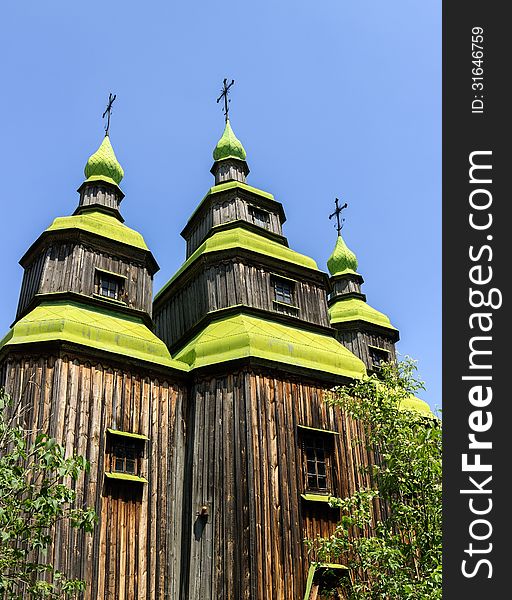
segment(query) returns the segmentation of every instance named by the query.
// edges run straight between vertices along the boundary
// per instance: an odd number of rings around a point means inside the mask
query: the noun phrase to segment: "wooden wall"
[[[182,386],[154,377],[145,377],[133,370],[121,370],[68,355],[34,357],[10,358],[3,368],[6,389],[15,399],[21,396],[27,409],[26,420],[28,428],[47,431],[65,446],[67,454],[76,453],[87,456],[91,464],[90,472],[81,478],[76,487],[79,500],[96,507],[100,520],[93,535],[78,533],[64,524],[55,531],[55,542],[49,553],[49,559],[58,569],[89,582],[85,598],[93,600],[178,599],[182,535],[181,518],[183,494],[185,437],[185,391]],[[148,484],[116,483],[108,485],[104,480],[106,428],[114,428],[149,436],[141,473],[149,480]]]
[[[145,311],[151,315],[152,307],[152,278],[147,269],[143,264],[94,249],[81,244],[61,242],[49,247],[32,262],[25,270],[21,289],[17,315],[19,315],[33,298],[36,293],[42,294],[47,293],[69,291],[92,296],[96,291],[95,267],[125,276],[126,304],[130,307]]]
[[[238,192],[224,195],[217,201],[212,203],[206,211],[199,218],[195,218],[196,223],[186,234],[187,247],[186,254],[187,258],[193,253],[206,238],[212,227],[235,220],[245,220],[253,224],[254,220],[249,210],[250,206],[260,206],[257,200]],[[278,212],[270,210],[266,202],[264,207],[269,215],[269,223],[265,228],[272,232],[282,235],[282,228],[280,218]]]
[[[240,304],[274,312],[283,312],[283,307],[274,303],[274,291],[272,281],[273,274],[266,268],[239,259],[231,259],[207,266],[176,291],[174,295],[156,307],[154,317],[156,334],[170,346],[174,344],[209,312]],[[294,300],[299,310],[289,309],[287,313],[310,323],[329,326],[328,308],[324,288],[318,284],[296,278]]]
[[[338,495],[344,498],[368,482],[367,476],[361,473],[357,466],[371,460],[363,447],[353,443],[362,434],[358,425],[324,403],[326,390],[318,385],[251,371],[241,371],[227,376],[198,381],[193,390],[193,436],[187,469],[191,474],[189,518],[190,540],[190,566],[183,600],[303,600],[309,563],[303,539],[333,533],[339,514],[325,504],[307,502],[299,496],[304,490],[301,452],[298,437],[298,424],[339,431],[334,444]],[[208,505],[210,513],[207,522],[196,515],[201,505]]]
[[[96,183],[86,183],[80,190],[80,197],[79,206],[88,206],[96,204],[102,205],[114,209],[118,210],[123,195],[114,190],[113,186],[112,186],[100,182]]]
[[[396,361],[396,354],[395,345],[392,339],[384,334],[364,330],[344,329],[334,324],[336,331],[336,338],[349,350],[363,361],[368,370],[372,368],[372,363],[369,351],[369,346],[373,346],[387,350],[391,361]]]

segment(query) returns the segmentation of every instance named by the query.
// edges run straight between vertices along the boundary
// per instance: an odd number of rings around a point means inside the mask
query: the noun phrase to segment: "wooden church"
[[[80,503],[94,506],[100,519],[93,534],[80,533],[64,524],[57,528],[48,558],[56,568],[87,582],[86,600],[322,600],[328,580],[348,576],[344,566],[319,563],[308,553],[303,539],[333,533],[340,511],[329,506],[328,497],[345,497],[367,484],[358,467],[370,460],[362,447],[353,444],[359,425],[325,402],[326,394],[336,385],[349,383],[394,356],[398,333],[386,316],[366,303],[356,258],[339,235],[328,265],[330,277],[310,258],[291,249],[283,232],[286,212],[271,193],[249,186],[246,153],[226,117],[225,129],[213,152],[213,185],[196,206],[181,233],[187,244],[184,264],[153,298],[152,281],[158,265],[140,233],[126,225],[121,214],[123,170],[115,156],[108,133],[87,163],[76,209],[70,216],[57,217],[19,260],[24,272],[16,318],[0,345],[0,385],[26,405],[28,426],[50,432],[70,453],[85,455],[92,466],[76,486]]]

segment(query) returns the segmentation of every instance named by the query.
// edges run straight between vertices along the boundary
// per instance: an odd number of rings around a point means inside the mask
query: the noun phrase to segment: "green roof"
[[[330,322],[333,324],[361,320],[396,331],[396,327],[393,327],[388,317],[384,314],[378,311],[359,298],[349,298],[345,299],[340,299],[333,304],[329,309]]]
[[[134,247],[144,250],[149,250],[141,234],[123,224],[113,215],[97,210],[92,210],[76,215],[61,217],[56,218],[51,225],[46,231],[54,231],[70,229],[77,229],[85,231]]]
[[[337,341],[334,337],[293,327],[262,318],[240,314],[213,321],[176,353],[176,359],[185,362],[193,368],[201,367],[241,358],[254,357],[294,366],[352,378],[359,378],[366,372],[363,362]]]
[[[335,248],[328,260],[327,264],[329,271],[332,276],[348,273],[356,273],[358,264],[355,254],[348,248],[341,235],[339,233]]]
[[[311,269],[318,270],[316,262],[311,258],[294,251],[287,247],[258,234],[240,227],[235,227],[231,229],[218,231],[199,246],[191,256],[185,261],[181,267],[156,295],[155,300],[171,285],[173,281],[201,256],[212,252],[236,248],[244,249],[261,255],[266,256]]]
[[[230,125],[229,119],[227,120],[223,134],[216,146],[213,152],[213,157],[216,162],[225,159],[232,158],[244,161],[246,160],[246,152],[241,143],[235,135]]]
[[[113,312],[103,308],[85,305],[72,301],[61,300],[43,302],[18,321],[0,343],[0,347],[39,342],[55,341],[56,340],[79,344],[87,347],[182,370],[188,370],[186,366],[172,359],[166,346],[143,322],[139,317]]]
[[[116,157],[108,135],[104,137],[100,146],[96,152],[90,156],[84,169],[84,173],[87,181],[91,181],[102,180],[117,186],[123,178],[124,172]]]
[[[251,186],[245,183],[237,181],[229,181],[211,187],[201,200],[189,219],[183,231],[185,231],[195,219],[196,214],[200,211],[208,199],[216,194],[224,192],[233,189],[240,189],[259,196],[267,200],[275,201],[282,213],[282,206],[275,200],[274,196],[270,193]],[[284,212],[283,214],[283,222],[284,220]]]
[[[401,402],[400,408],[404,409],[413,410],[427,416],[432,416],[432,412],[429,405],[424,401],[418,398],[413,395],[406,399]]]

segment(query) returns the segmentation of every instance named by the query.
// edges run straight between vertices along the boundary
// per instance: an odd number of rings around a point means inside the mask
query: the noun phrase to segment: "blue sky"
[[[100,144],[104,130],[101,116],[109,91],[117,94],[111,125],[111,140],[125,171],[123,213],[127,224],[142,232],[162,268],[155,278],[156,292],[183,262],[185,246],[179,232],[211,183],[211,152],[223,129],[223,115],[215,101],[224,77],[234,78],[230,122],[247,150],[251,184],[273,193],[284,205],[287,216],[285,232],[292,248],[315,258],[322,269],[336,242],[336,232],[328,218],[335,195],[348,203],[344,233],[347,244],[357,254],[368,302],[388,315],[401,332],[398,352],[414,356],[429,390],[421,396],[433,406],[441,405],[441,2],[361,0],[232,2],[98,1],[20,1],[3,6],[1,43],[3,92],[0,96],[2,188],[0,193],[2,227],[0,263],[4,285],[0,300],[0,330],[5,333],[14,317],[23,269],[16,262],[54,217],[73,213],[86,159]]]

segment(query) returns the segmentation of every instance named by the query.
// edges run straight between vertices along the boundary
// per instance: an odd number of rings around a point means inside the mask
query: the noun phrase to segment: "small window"
[[[141,473],[142,460],[144,455],[144,449],[147,441],[147,437],[139,434],[111,429],[107,429],[107,458],[106,471],[111,474],[124,475],[139,477]]]
[[[369,346],[370,366],[373,371],[378,372],[381,368],[383,364],[389,362],[389,352],[383,349]]]
[[[313,580],[308,598],[308,600],[346,600],[349,598],[350,586],[350,581],[348,575],[348,571],[333,565],[333,567],[317,567],[315,571]]]
[[[121,300],[124,293],[124,278],[116,275],[97,270],[97,293],[104,297],[115,300]]]
[[[251,218],[253,223],[263,228],[267,228],[270,222],[270,218],[269,213],[265,211],[252,206],[249,206],[249,214]]]
[[[275,301],[280,302],[287,304],[293,305],[294,301],[293,297],[294,287],[292,282],[284,281],[286,280],[274,279],[274,297]]]
[[[131,475],[139,475],[138,460],[140,453],[140,444],[137,444],[123,441],[121,442],[116,442],[113,448],[113,472],[130,474]]]
[[[331,469],[332,447],[332,434],[308,432],[302,434],[303,461],[304,465],[305,481],[305,487],[306,491],[321,493],[328,493],[332,492],[332,478]]]

